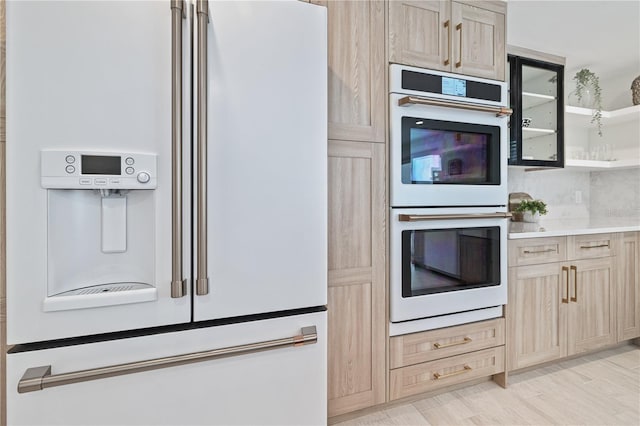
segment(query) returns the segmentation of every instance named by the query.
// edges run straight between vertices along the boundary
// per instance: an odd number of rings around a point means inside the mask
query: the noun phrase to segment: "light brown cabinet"
[[[495,1],[462,2],[445,0],[421,1],[400,0],[389,2],[389,62],[504,81],[506,73],[506,40],[505,35],[506,3]]]
[[[614,234],[591,235],[510,241],[509,253],[510,265],[509,271],[508,328],[508,371],[526,367],[614,344],[617,340],[616,329],[617,316],[616,309],[616,279],[615,238]],[[522,261],[524,255],[529,256],[524,266],[512,266]],[[545,259],[550,257],[556,261],[548,263]]]
[[[374,142],[385,142],[385,127],[386,95],[385,84],[386,62],[384,58],[385,33],[384,28],[384,1],[337,1],[314,0],[310,2],[328,7],[328,88],[329,102],[328,107],[329,139]]]
[[[329,237],[328,342],[328,408],[330,417],[385,402],[385,349],[386,331],[385,264],[386,260],[385,199],[385,144],[341,141],[333,141],[329,142],[328,174],[329,178]]]
[[[635,232],[622,233],[619,240],[620,246],[617,258],[618,280],[618,301],[617,305],[618,315],[618,341],[627,340],[640,337],[640,233]]]

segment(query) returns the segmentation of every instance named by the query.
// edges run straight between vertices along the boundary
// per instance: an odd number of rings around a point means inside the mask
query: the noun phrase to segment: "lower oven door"
[[[507,213],[478,207],[471,215],[468,209],[391,209],[391,270],[390,277],[391,323],[462,313],[507,304]]]

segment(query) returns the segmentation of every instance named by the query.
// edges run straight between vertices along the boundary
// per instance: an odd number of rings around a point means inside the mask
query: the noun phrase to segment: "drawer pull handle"
[[[433,345],[434,349],[441,349],[454,346],[466,344],[472,342],[472,338],[466,337],[461,341],[459,341],[451,343],[444,344],[438,343],[434,343]]]
[[[464,364],[464,368],[461,370],[456,371],[451,373],[445,374],[442,375],[438,373],[434,373],[433,376],[434,380],[438,380],[447,378],[455,376],[466,373],[467,372],[472,370],[471,366],[465,365]]]
[[[580,246],[581,249],[585,249],[600,248],[606,247],[608,248],[610,247],[609,243],[605,243],[607,244],[602,244],[591,246]]]
[[[532,251],[528,250],[524,250],[524,254],[535,254],[544,253],[555,252],[558,250],[554,249],[546,249],[542,250]]]

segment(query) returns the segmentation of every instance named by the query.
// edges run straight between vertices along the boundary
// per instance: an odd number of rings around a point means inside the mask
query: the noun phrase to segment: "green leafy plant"
[[[523,213],[528,210],[531,214],[535,214],[537,211],[541,215],[547,214],[547,205],[541,200],[524,200],[516,207],[515,212]]]
[[[601,121],[602,115],[602,93],[599,82],[599,77],[587,68],[583,68],[576,73],[573,79],[576,83],[575,95],[580,102],[588,88],[593,88],[593,98],[594,106],[591,123],[597,123],[598,132],[599,136],[602,136],[602,125]]]

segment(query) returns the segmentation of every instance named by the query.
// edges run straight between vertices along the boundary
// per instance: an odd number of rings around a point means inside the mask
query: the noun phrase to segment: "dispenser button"
[[[94,179],[94,184],[99,185],[105,185],[107,184],[107,180],[103,178],[98,178]]]
[[[67,163],[71,164],[75,162],[75,157],[72,155],[67,155],[65,159]]]
[[[92,180],[89,178],[80,178],[79,181],[80,184],[83,185],[90,185],[92,184]]]
[[[134,173],[134,171],[135,171],[133,167],[127,167],[125,170],[126,174],[130,175]]]
[[[133,165],[135,161],[134,160],[132,157],[128,157],[125,159],[125,163],[128,165]]]
[[[71,165],[67,165],[69,166],[66,166],[66,172],[69,174],[71,174],[75,172],[75,167]]]
[[[110,184],[120,184],[121,182],[119,178],[111,178],[110,180]]]
[[[148,183],[150,180],[150,175],[146,172],[140,172],[139,174],[138,172],[137,178],[138,182],[143,183]]]

